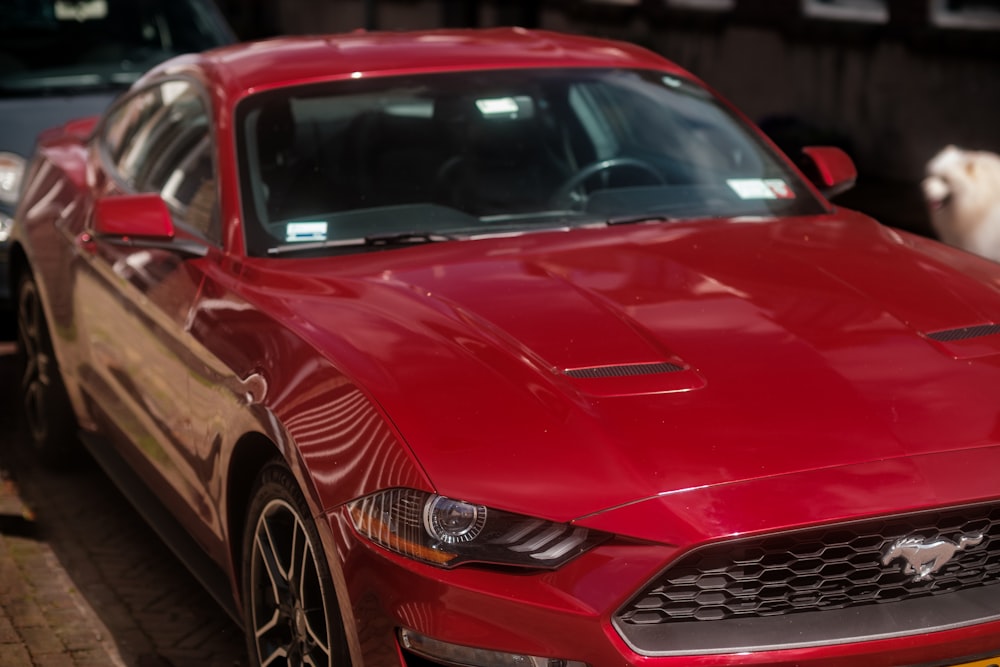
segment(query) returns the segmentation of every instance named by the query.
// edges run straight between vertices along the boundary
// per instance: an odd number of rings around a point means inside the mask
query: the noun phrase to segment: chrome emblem
[[[934,574],[942,569],[958,552],[981,543],[985,537],[983,533],[960,535],[957,543],[947,539],[927,539],[920,537],[903,537],[892,544],[883,552],[882,565],[888,565],[896,559],[903,559],[902,572],[906,575],[913,575],[913,582],[930,580]]]

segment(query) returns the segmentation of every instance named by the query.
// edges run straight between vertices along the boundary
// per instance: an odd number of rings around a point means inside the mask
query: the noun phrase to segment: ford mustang
[[[691,73],[636,45],[540,31],[495,29],[288,37],[174,57],[145,74],[100,117],[85,117],[45,131],[26,173],[10,241],[26,424],[40,459],[63,467],[88,450],[245,630],[252,665],[634,667],[990,665],[1000,660],[1000,412],[992,397],[1000,390],[1000,266],[924,237],[891,228],[830,202],[857,177],[850,157],[834,147],[812,147],[786,157],[733,106]]]

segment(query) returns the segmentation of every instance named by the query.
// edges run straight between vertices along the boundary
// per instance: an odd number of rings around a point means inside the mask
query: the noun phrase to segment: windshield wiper
[[[410,231],[406,232],[401,232],[370,235],[364,237],[363,241],[364,245],[373,246],[387,245],[406,244],[429,243],[456,240],[456,236],[434,232],[427,232]]]
[[[645,213],[615,217],[607,218],[604,223],[608,226],[635,224],[646,222],[669,222],[677,219],[663,214],[654,214]]]
[[[288,253],[303,252],[332,248],[373,247],[430,243],[457,240],[457,236],[433,232],[410,231],[368,235],[363,237],[342,239],[332,239],[323,241],[292,243],[282,245],[267,249],[268,255],[274,256]]]

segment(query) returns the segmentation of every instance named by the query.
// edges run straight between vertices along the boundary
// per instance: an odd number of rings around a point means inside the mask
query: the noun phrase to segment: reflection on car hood
[[[300,294],[287,301],[312,331],[374,354],[346,371],[371,389],[441,493],[562,520],[693,490],[763,482],[801,490],[790,479],[828,480],[823,471],[838,471],[838,492],[872,502],[868,467],[968,450],[998,441],[997,410],[977,397],[1000,380],[1000,336],[988,328],[968,336],[941,333],[1000,321],[1000,268],[921,239],[899,234],[857,215],[847,213],[811,220],[679,223],[532,235],[511,239],[450,243],[350,258],[320,291],[314,274],[303,291],[353,294],[349,308],[331,310]],[[373,274],[352,276],[346,289],[343,267]],[[880,508],[842,505],[845,515]]]

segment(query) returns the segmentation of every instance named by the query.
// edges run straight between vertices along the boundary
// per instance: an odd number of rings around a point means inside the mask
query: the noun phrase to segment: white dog
[[[1000,263],[1000,156],[990,152],[965,150],[954,146],[947,146],[928,162],[925,177],[921,184],[924,197],[929,210],[931,225],[941,241]]]

